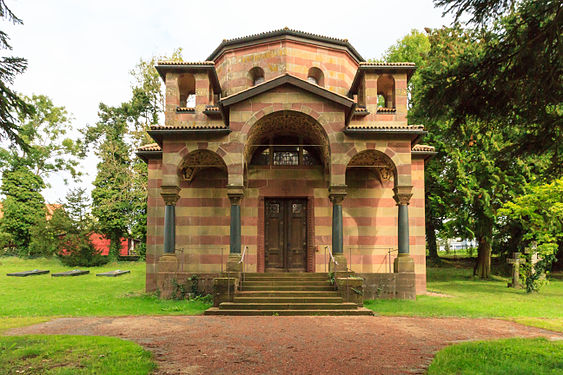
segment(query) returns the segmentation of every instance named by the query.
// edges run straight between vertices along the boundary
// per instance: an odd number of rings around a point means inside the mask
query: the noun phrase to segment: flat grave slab
[[[130,273],[130,271],[128,270],[114,270],[116,271],[112,271],[101,273],[96,274],[96,276],[115,277],[125,274]]]
[[[87,274],[89,274],[89,271],[85,270],[80,270],[76,269],[76,270],[67,271],[59,273],[54,273],[50,276],[54,277],[58,277],[77,276]]]
[[[47,270],[43,270],[33,269],[35,270],[17,272],[13,273],[8,273],[5,275],[9,276],[24,277],[35,275],[47,274],[51,271]]]

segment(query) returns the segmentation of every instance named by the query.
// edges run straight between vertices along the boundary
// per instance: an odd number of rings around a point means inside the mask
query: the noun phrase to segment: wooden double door
[[[265,272],[305,272],[307,263],[307,199],[279,198],[270,198],[265,200]]]

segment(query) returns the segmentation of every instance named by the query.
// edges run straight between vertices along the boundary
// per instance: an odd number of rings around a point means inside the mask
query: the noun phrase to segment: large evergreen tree
[[[27,103],[16,93],[9,87],[13,83],[16,76],[24,72],[27,67],[27,60],[21,57],[3,56],[0,59],[0,136],[4,135],[21,146],[25,147],[25,143],[22,139],[19,134],[18,116],[23,116],[32,113],[33,107]],[[0,0],[0,20],[6,20],[14,24],[23,24],[22,20],[15,16],[6,5],[4,0]],[[9,37],[5,32],[0,30],[0,50],[11,50],[12,48],[9,42]]]

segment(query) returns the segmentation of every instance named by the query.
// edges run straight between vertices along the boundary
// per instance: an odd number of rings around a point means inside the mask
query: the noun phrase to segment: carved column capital
[[[347,195],[347,191],[346,190],[347,186],[345,185],[337,185],[335,186],[331,186],[329,189],[329,198],[332,203],[338,205],[342,204],[342,202]]]
[[[164,200],[166,205],[170,205],[175,206],[177,201],[179,198],[180,187],[176,186],[161,186],[161,195]]]
[[[398,206],[399,205],[408,205],[413,194],[412,191],[413,186],[396,186],[393,190],[395,194],[393,198],[394,198]]]
[[[242,198],[243,200],[244,194],[244,188],[243,186],[233,185],[228,185],[227,188],[227,194],[230,200],[232,206],[233,205],[240,205]]]

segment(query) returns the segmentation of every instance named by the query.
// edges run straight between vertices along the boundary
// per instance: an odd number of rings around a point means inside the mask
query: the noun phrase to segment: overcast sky
[[[434,8],[431,0],[313,1],[233,1],[99,0],[95,1],[73,0],[6,0],[7,5],[24,22],[23,26],[10,27],[3,21],[0,29],[8,31],[14,51],[12,55],[24,57],[28,60],[28,70],[16,80],[15,89],[25,95],[44,94],[52,98],[56,105],[65,107],[73,116],[73,128],[78,129],[96,122],[98,103],[116,105],[129,99],[131,79],[129,72],[141,58],[168,55],[177,47],[182,47],[186,61],[203,61],[223,40],[287,27],[313,33],[340,38],[347,38],[364,58],[379,58],[390,45],[414,28],[437,27],[450,23],[450,18],[442,19],[442,9]],[[47,202],[54,202],[63,198],[67,189],[76,185],[63,186],[61,175],[50,178],[51,188],[43,192]],[[87,174],[80,185],[89,189],[96,173],[96,161],[91,158],[83,163],[83,171]]]

